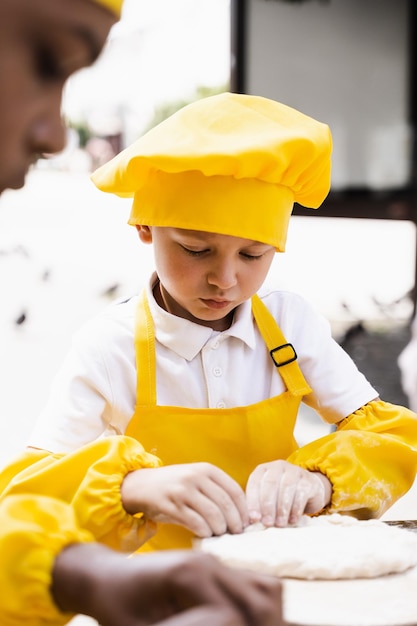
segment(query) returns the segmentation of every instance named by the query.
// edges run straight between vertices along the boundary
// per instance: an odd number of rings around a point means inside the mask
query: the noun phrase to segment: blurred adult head
[[[24,183],[26,173],[39,154],[58,152],[64,148],[66,135],[61,115],[61,103],[63,87],[70,75],[93,62],[101,52],[111,27],[120,18],[121,0],[0,0],[0,193],[8,188],[20,188]]]

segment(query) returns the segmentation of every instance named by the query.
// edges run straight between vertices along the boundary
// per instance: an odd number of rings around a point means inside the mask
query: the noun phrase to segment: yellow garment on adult
[[[104,6],[109,10],[114,13],[115,13],[119,18],[121,13],[123,2],[123,0],[92,0],[95,2]]]
[[[44,626],[48,624],[56,626],[67,623],[74,615],[59,612],[50,593],[53,564],[56,556],[66,545],[77,542],[98,541],[112,548],[130,553],[135,550],[155,532],[156,524],[127,514],[122,505],[119,488],[126,474],[143,467],[157,467],[160,460],[146,452],[138,442],[128,437],[109,437],[92,443],[72,453],[59,455],[42,450],[27,450],[0,473],[0,552],[1,556],[0,579],[0,626]]]
[[[62,501],[38,495],[9,496],[0,502],[0,553],[1,557],[0,578],[0,626],[41,626],[66,624],[74,615],[58,611],[51,594],[52,571],[55,559],[64,547],[73,543],[94,541],[92,535],[78,525],[73,509]]]
[[[147,453],[139,443],[132,438],[115,436],[93,442],[71,453],[58,455],[43,451],[29,450],[19,457],[0,474],[0,498],[12,495],[40,494],[59,499],[71,506],[80,527],[90,532],[96,540],[112,548],[126,552],[133,552],[155,532],[156,525],[141,518],[129,515],[122,506],[120,494],[120,486],[127,473],[145,467],[157,467],[161,462],[154,456]]]
[[[146,296],[144,291],[137,307],[135,336],[137,367],[137,406],[125,434],[136,438],[149,450],[158,455],[164,465],[204,461],[212,463],[229,473],[244,489],[250,474],[258,464],[279,459],[283,459],[312,471],[320,471],[329,478],[333,487],[331,502],[325,511],[329,513],[347,513],[359,518],[379,517],[412,486],[417,468],[417,415],[405,408],[380,401],[371,402],[340,422],[337,431],[299,448],[294,438],[294,428],[301,399],[311,391],[298,366],[293,347],[287,343],[271,314],[256,295],[252,300],[252,307],[256,322],[269,350],[284,346],[273,352],[274,358],[280,365],[276,373],[282,376],[287,389],[283,394],[249,406],[221,409],[188,408],[157,405],[155,377],[156,370],[154,326]],[[192,534],[185,529],[175,525],[162,524],[154,537],[141,547],[141,551],[191,546]]]

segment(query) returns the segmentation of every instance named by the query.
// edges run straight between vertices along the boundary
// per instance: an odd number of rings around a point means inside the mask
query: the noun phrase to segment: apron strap
[[[297,355],[293,346],[287,342],[283,334],[276,321],[268,309],[258,296],[254,295],[251,300],[254,317],[263,338],[267,346],[275,366],[291,394],[297,396],[303,396],[313,392],[307,383],[297,362]]]
[[[136,401],[139,406],[156,406],[156,363],[155,334],[153,320],[150,310],[149,304],[145,289],[143,289],[139,297],[139,300],[136,308],[134,341],[136,357],[137,377]]]
[[[255,320],[270,353],[272,359],[287,388],[293,396],[307,395],[312,391],[307,383],[297,362],[297,356],[292,344],[288,343],[272,315],[258,296],[254,295],[252,299],[252,309]],[[138,406],[156,406],[156,357],[154,325],[145,289],[140,294],[136,311],[134,341],[136,357],[137,377],[136,397]]]

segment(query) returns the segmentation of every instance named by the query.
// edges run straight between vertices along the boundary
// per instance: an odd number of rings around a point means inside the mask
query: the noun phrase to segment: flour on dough
[[[227,534],[195,541],[195,548],[214,555],[232,567],[243,568],[283,577],[305,579],[338,579],[371,578],[405,571],[417,564],[417,535],[411,531],[388,525],[378,520],[369,520],[359,521],[354,518],[338,514],[313,517],[303,516],[297,525],[284,528],[266,528],[259,524],[249,527],[244,533],[237,535]]]

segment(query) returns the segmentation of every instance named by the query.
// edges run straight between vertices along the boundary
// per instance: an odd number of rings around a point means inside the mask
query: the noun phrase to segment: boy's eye
[[[199,256],[203,254],[208,251],[208,249],[198,250],[193,250],[188,248],[184,246],[181,246],[184,251],[191,256]]]
[[[242,256],[247,259],[250,260],[258,260],[262,258],[264,254],[260,254],[256,255],[242,252],[241,255]]]
[[[181,244],[181,247],[185,253],[191,256],[196,257],[201,256],[208,253],[211,250],[207,248],[200,250],[194,250],[187,247]],[[240,252],[240,254],[243,258],[251,261],[254,260],[258,260],[260,259],[265,255],[261,254],[251,254],[244,252]]]

